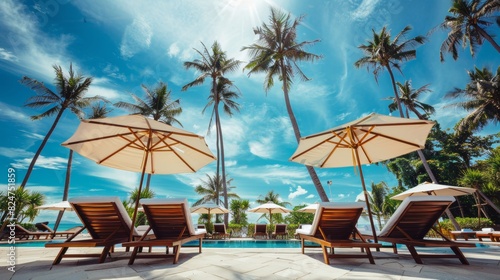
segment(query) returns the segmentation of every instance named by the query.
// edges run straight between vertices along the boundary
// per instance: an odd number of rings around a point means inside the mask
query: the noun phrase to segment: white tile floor
[[[394,255],[391,249],[385,247],[379,252],[373,252],[376,264],[372,265],[365,259],[332,259],[330,265],[324,264],[320,249],[307,249],[305,254],[301,254],[300,249],[227,249],[205,248],[201,254],[194,248],[182,248],[178,264],[172,264],[172,259],[137,259],[134,265],[128,266],[126,254],[121,248],[102,264],[98,264],[95,259],[63,259],[61,263],[51,268],[51,264],[59,249],[19,247],[16,250],[16,273],[8,272],[5,259],[9,248],[0,247],[0,279],[68,279],[72,280],[85,279],[200,279],[204,280],[219,279],[412,279],[499,279],[500,269],[500,246],[491,246],[487,248],[462,248],[471,265],[463,265],[456,259],[424,259],[425,265],[416,264],[407,251],[403,249],[399,250],[400,255]],[[347,252],[354,249],[335,249],[339,252]],[[95,252],[96,249],[82,248],[86,252]]]

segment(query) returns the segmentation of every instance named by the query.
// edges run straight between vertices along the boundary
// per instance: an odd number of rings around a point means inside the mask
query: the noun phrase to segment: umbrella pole
[[[145,150],[145,154],[143,163],[143,167],[141,175],[140,183],[138,191],[138,196],[135,204],[134,211],[132,219],[132,223],[130,231],[129,241],[133,241],[133,234],[135,226],[136,219],[137,217],[137,213],[139,205],[139,201],[141,197],[141,191],[145,173],[149,152],[148,150],[151,143],[151,130],[148,138],[148,142]]]
[[[357,149],[353,149],[355,150],[356,158],[358,164],[357,165],[360,173],[360,177],[363,189],[365,200],[367,206],[368,214],[373,235],[375,244],[376,243],[378,243],[378,240],[375,229],[371,210],[370,205],[368,194],[366,189],[365,184],[364,178],[361,165],[359,159],[359,155]],[[379,251],[379,248],[377,248],[377,251]]]
[[[53,238],[55,237],[56,233],[57,230],[63,215],[65,211],[65,209],[59,211],[58,216],[55,223],[53,230],[54,231],[52,237]]]

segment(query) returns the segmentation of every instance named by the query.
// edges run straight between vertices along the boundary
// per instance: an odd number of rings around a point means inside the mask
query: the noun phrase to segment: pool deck
[[[9,272],[5,259],[9,249],[5,247],[0,247],[0,279],[69,279],[73,280],[86,279],[201,279],[205,280],[218,279],[415,279],[499,279],[500,269],[500,243],[484,243],[496,246],[469,248],[461,248],[471,265],[462,265],[458,259],[424,259],[424,265],[416,264],[406,249],[399,249],[399,255],[393,254],[391,248],[382,248],[380,252],[373,252],[376,265],[370,264],[367,259],[331,259],[331,265],[324,264],[321,249],[306,248],[306,254],[301,254],[300,248],[259,249],[203,248],[203,252],[199,254],[197,248],[182,248],[179,261],[175,266],[170,259],[139,259],[132,265],[128,265],[127,253],[122,248],[118,248],[115,253],[102,264],[98,264],[96,259],[63,259],[61,263],[51,268],[51,264],[59,250],[31,247],[16,247],[16,273]],[[439,253],[450,249],[423,249],[428,253]],[[94,248],[80,248],[80,252],[99,252]],[[354,249],[336,249],[336,252],[360,252]],[[73,254],[76,249],[70,249]]]

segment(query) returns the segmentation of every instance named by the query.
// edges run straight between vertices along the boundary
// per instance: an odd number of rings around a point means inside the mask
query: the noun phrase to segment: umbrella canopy
[[[311,204],[296,211],[298,212],[313,213],[313,214],[316,213],[317,209],[319,205],[318,203],[315,203]]]
[[[119,169],[142,173],[138,191],[140,194],[145,173],[152,174],[170,174],[194,172],[213,161],[215,157],[209,149],[203,137],[195,134],[151,119],[140,115],[128,115],[122,116],[98,119],[83,120],[74,134],[66,141],[62,145],[102,165]],[[139,200],[137,200],[132,220],[135,224]],[[130,232],[132,237],[133,225]]]
[[[376,234],[363,175],[361,165],[373,163],[393,158],[424,148],[427,137],[434,123],[430,121],[409,119],[387,116],[374,113],[356,120],[319,133],[304,137],[300,139],[298,147],[289,160],[306,165],[320,168],[354,166],[358,167],[373,234],[376,240]]]
[[[225,208],[214,203],[204,203],[206,204],[201,204],[190,208],[191,213],[195,213],[206,214],[210,215],[211,214],[219,214],[230,213],[228,212],[230,211]]]
[[[425,182],[394,196],[390,199],[403,200],[407,197],[412,196],[423,196],[427,195],[446,196],[456,196],[469,195],[474,193],[475,189],[471,188],[452,186]]]
[[[275,203],[269,201],[256,207],[248,210],[249,212],[260,213],[268,213],[270,216],[270,224],[272,224],[272,214],[279,213],[288,213],[292,211]]]
[[[39,206],[35,207],[36,209],[47,210],[51,210],[64,211],[68,210],[69,211],[73,211],[73,209],[68,201],[62,201],[56,203],[46,204]]]

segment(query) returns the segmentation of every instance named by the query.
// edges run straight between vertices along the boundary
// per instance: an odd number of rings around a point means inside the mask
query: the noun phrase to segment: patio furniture
[[[255,224],[254,239],[267,239],[268,236],[267,231],[267,224]]]
[[[404,244],[408,249],[416,263],[423,264],[422,258],[458,258],[462,264],[469,264],[459,247],[475,247],[475,244],[469,243],[460,243],[450,240],[438,230],[433,227],[448,207],[455,201],[454,197],[448,196],[411,196],[404,199],[401,204],[383,228],[378,235],[378,240],[392,243],[393,250],[397,255],[397,249],[396,244]],[[450,248],[454,254],[437,254],[433,253],[427,254],[421,254],[416,251],[416,247],[431,247]],[[433,240],[426,238],[427,233],[432,229],[444,240]]]
[[[124,242],[121,246],[130,247],[134,247],[128,264],[131,265],[139,258],[173,258],[173,263],[176,264],[179,258],[181,245],[192,240],[198,240],[199,254],[202,250],[202,241],[205,235],[206,231],[202,229],[195,228],[192,222],[187,200],[185,199],[141,199],[140,202],[148,219],[149,228],[140,239],[136,241]],[[156,253],[152,252],[144,253],[139,251],[144,247],[154,247],[157,246],[166,247],[166,253]],[[150,230],[154,232],[155,237],[150,239],[146,239]],[[169,247],[173,247],[173,254],[169,254]]]
[[[272,234],[272,238],[277,239],[286,239],[288,238],[287,225],[285,224],[277,224],[276,223],[274,232]]]
[[[214,229],[212,235],[212,239],[223,239],[230,238],[230,234],[228,232],[227,234],[226,228],[224,223],[214,223]]]
[[[361,235],[357,229],[356,224],[364,208],[364,203],[360,202],[356,203],[329,203],[323,202],[319,204],[312,226],[296,230],[301,241],[302,254],[306,248],[305,241],[310,241],[319,244],[322,249],[325,264],[330,264],[330,258],[368,258],[371,264],[375,264],[370,248],[380,248],[381,244],[367,242]],[[335,253],[335,248],[360,248],[364,254],[353,254],[349,253],[343,254]],[[327,248],[331,248],[331,254],[327,253]]]
[[[81,197],[68,200],[84,226],[62,243],[49,243],[45,244],[45,248],[61,248],[59,253],[53,261],[53,265],[57,265],[64,258],[98,257],[98,262],[103,263],[110,252],[113,252],[114,245],[119,244],[128,240],[132,226],[132,222],[121,201],[118,197]],[[66,254],[69,248],[81,248],[84,247],[104,247],[100,254]],[[83,230],[87,230],[91,238],[75,239]],[[138,234],[134,226],[134,235],[137,236]]]

